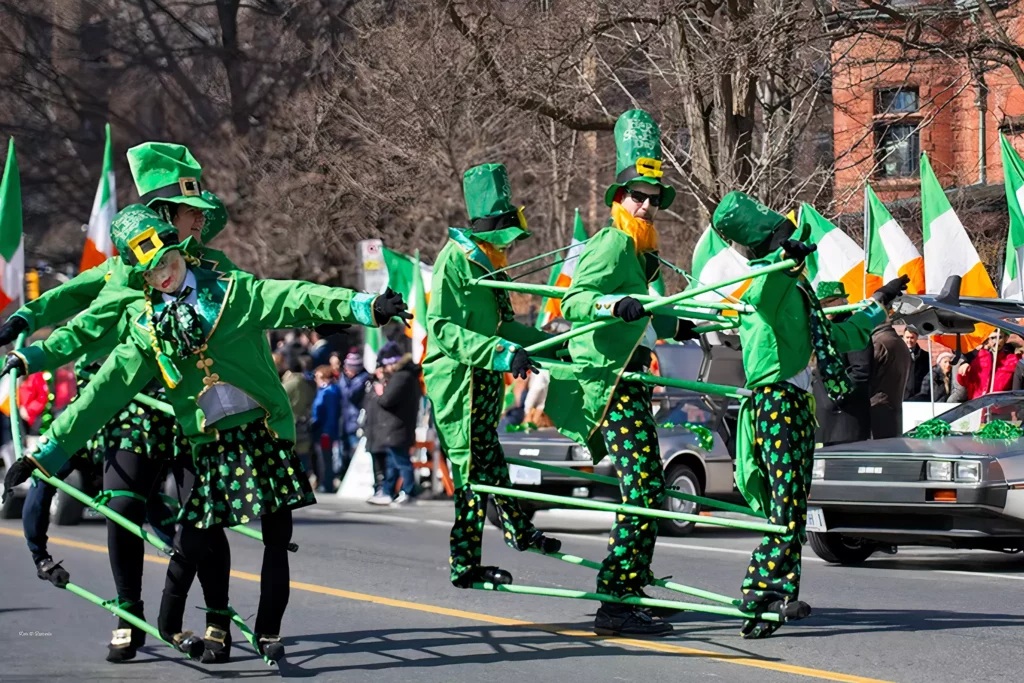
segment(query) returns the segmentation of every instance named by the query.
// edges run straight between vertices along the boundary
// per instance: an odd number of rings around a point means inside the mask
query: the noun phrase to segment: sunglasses
[[[642,205],[646,200],[651,207],[660,207],[662,196],[659,194],[655,195],[646,193],[636,189],[627,189],[626,191],[628,196],[635,202]]]

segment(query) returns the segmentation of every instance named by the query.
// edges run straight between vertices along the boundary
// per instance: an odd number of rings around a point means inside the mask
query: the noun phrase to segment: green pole
[[[18,391],[20,384],[19,377],[19,373],[16,371],[11,373],[11,386],[9,398],[9,409],[12,438],[12,445],[16,460],[23,458],[23,451],[20,430],[20,414],[18,402]],[[27,332],[22,332],[18,337],[15,344],[15,348],[22,348],[27,337]]]
[[[663,519],[686,520],[711,525],[777,534],[788,531],[787,527],[763,523],[711,517],[703,517],[686,513],[680,513],[623,504],[617,504],[513,489],[480,484],[472,484],[473,491],[512,498],[521,498],[540,502],[560,504],[569,507],[574,507]]]
[[[827,314],[836,314],[846,312],[860,311],[870,305],[871,301],[864,301],[856,303],[838,306],[823,308],[823,312]]]
[[[259,653],[260,649],[255,635],[243,618],[237,612],[234,608],[229,605],[228,609],[230,613],[232,621],[257,653]],[[268,665],[274,665],[276,662],[265,655],[261,655]]]
[[[711,285],[686,290],[669,296],[657,298],[645,307],[652,310],[669,307],[680,301],[691,299],[710,291],[752,278],[763,277],[773,273],[794,268],[798,264],[792,259],[787,259],[778,263]],[[524,348],[531,354],[550,348],[558,346],[569,340],[587,333],[621,321],[621,319],[612,317],[595,321],[581,326],[559,335],[554,336]]]
[[[114,522],[168,555],[174,555],[174,549],[154,534],[150,533],[114,510],[103,504],[98,503],[90,497],[71,485],[55,477],[45,475],[39,469],[33,471],[32,476],[60,490]]]
[[[647,384],[675,387],[699,392],[716,394],[739,399],[748,397],[753,394],[747,389],[710,383],[672,378],[661,377],[645,373],[627,372],[622,375],[623,380],[641,381]]]
[[[739,606],[740,600],[712,592],[661,579],[655,579],[654,585],[670,590],[698,597],[733,606]],[[598,571],[603,567],[600,563],[580,557],[559,552],[551,553],[546,553],[536,548],[529,548],[530,551],[540,555],[554,558],[572,564],[589,568]]]
[[[78,585],[69,582],[65,587],[67,591],[103,608],[128,622],[134,627],[143,631],[168,646],[177,649],[161,637],[158,629],[113,603],[105,600]]]
[[[778,622],[782,619],[778,614],[769,612],[757,615],[731,607],[648,598],[634,597],[620,598],[606,594],[573,590],[521,585],[496,585],[484,582],[471,585],[475,589],[520,594],[617,603],[650,607],[702,612],[747,619],[757,618],[763,621]]]
[[[618,480],[614,477],[597,474],[516,457],[505,457],[506,463],[598,482],[613,486],[618,487]],[[729,503],[699,496],[687,494],[673,490],[665,490],[668,496],[678,499],[724,510],[756,517],[764,518],[763,514],[755,513],[752,509]]]

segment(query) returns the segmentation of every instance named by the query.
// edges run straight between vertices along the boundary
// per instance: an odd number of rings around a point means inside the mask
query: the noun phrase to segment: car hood
[[[971,436],[950,436],[930,439],[903,437],[857,442],[832,446],[816,450],[816,455],[826,456],[849,455],[872,455],[887,456],[895,455],[948,457],[967,456],[999,457],[1024,452],[1024,440],[977,439]]]

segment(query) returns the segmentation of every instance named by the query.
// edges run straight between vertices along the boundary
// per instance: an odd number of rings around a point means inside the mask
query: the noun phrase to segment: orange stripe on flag
[[[910,276],[910,282],[906,291],[909,294],[921,294],[925,292],[925,278],[924,261],[922,255],[906,263],[898,269],[899,276],[906,275]]]
[[[86,270],[102,263],[109,257],[97,248],[91,239],[87,238],[85,244],[80,265],[80,271]]]
[[[856,265],[840,278],[848,294],[849,301],[854,302],[859,302],[865,298],[864,291],[864,266],[863,261]],[[868,279],[869,289],[872,282],[872,278],[879,279],[875,276],[868,275]]]
[[[997,298],[998,295],[983,264],[979,261],[962,277],[960,293],[963,297]],[[964,353],[970,351],[981,345],[995,329],[992,325],[977,322],[973,332],[967,335],[961,335],[961,348]],[[936,338],[942,343],[955,351],[956,341],[956,335],[942,335]]]

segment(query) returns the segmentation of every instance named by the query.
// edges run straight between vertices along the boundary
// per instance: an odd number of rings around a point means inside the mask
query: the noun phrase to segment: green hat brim
[[[676,193],[674,188],[655,179],[639,175],[625,183],[615,183],[609,186],[605,195],[605,204],[610,207],[613,203],[615,195],[620,188],[624,188],[629,184],[637,182],[642,182],[660,187],[663,198],[659,208],[668,208],[674,200]]]
[[[155,267],[166,253],[170,251],[176,251],[187,252],[191,250],[194,244],[194,238],[190,236],[183,242],[167,245],[158,250],[154,257],[145,264],[137,264],[133,266],[128,276],[128,280],[129,286],[140,290],[144,284],[144,274]]]
[[[470,233],[470,237],[475,240],[486,242],[496,247],[501,248],[506,247],[516,241],[530,237],[530,232],[514,225],[506,228],[484,232],[474,232]]]
[[[181,195],[173,197],[167,198],[160,197],[149,201],[146,206],[151,208],[154,204],[164,202],[164,203],[183,204],[205,210],[214,209],[218,208],[217,205],[199,196],[188,196]]]

